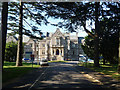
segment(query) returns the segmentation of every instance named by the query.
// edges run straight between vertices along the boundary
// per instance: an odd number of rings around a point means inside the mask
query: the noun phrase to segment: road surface
[[[79,70],[75,68],[76,64],[77,63],[72,62],[66,63],[62,63],[58,62],[60,63],[50,63],[49,65],[44,71],[29,88],[29,90],[32,89],[38,89],[53,88],[103,88],[100,86],[102,86],[100,82],[99,81],[94,79],[90,76],[89,75],[84,73],[83,71],[79,71]]]
[[[67,63],[63,62],[57,62],[49,63],[49,66],[45,66],[35,70],[28,74],[22,77],[17,79],[14,83],[8,85],[4,85],[3,89],[4,88],[8,88],[19,89],[25,89],[29,90],[36,89],[40,89],[57,88],[103,88],[102,85],[102,83],[98,80],[95,79],[88,74],[89,73],[84,72],[84,67],[77,68],[75,68],[79,66],[77,66],[77,62],[74,61],[68,62]]]

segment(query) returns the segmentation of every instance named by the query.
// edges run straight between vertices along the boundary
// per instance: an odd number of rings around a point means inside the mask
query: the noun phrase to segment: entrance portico
[[[55,60],[64,60],[63,56],[64,58],[64,47],[62,46],[52,46],[51,50],[52,49],[51,51],[53,52],[51,52],[52,60],[54,59]]]

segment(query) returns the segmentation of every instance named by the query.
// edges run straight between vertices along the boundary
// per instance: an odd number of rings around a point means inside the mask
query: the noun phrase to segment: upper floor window
[[[32,45],[34,44],[30,43],[30,47],[34,46]]]
[[[56,38],[56,45],[59,45],[59,38]]]

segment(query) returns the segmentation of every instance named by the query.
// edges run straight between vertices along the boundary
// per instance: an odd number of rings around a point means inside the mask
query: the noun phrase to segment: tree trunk
[[[2,38],[2,70],[3,68],[5,56],[5,50],[6,42],[7,28],[7,24],[8,10],[8,2],[3,2],[2,5],[2,13],[1,24]]]
[[[19,34],[18,41],[17,54],[16,66],[22,66],[22,33],[23,23],[22,25],[23,21],[23,2],[20,2],[20,10],[19,23]]]
[[[94,54],[95,52],[94,57],[94,65],[95,67],[99,67],[99,44],[97,36],[94,40]]]
[[[94,46],[94,51],[95,49],[94,54],[95,52],[94,59],[94,65],[95,67],[99,67],[99,23],[98,19],[99,15],[99,2],[95,2],[95,33]]]
[[[120,75],[120,30],[119,32],[119,56],[118,61],[119,59],[118,64],[118,72]]]
[[[47,58],[49,62],[50,60],[50,55],[49,51],[51,51],[49,49],[49,47],[50,49],[49,44],[47,44]]]

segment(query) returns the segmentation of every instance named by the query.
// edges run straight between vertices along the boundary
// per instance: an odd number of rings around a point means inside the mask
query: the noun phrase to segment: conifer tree
[[[61,23],[56,24],[56,26],[68,28],[67,29],[72,32],[77,31],[80,26],[82,26],[87,34],[91,36],[94,40],[94,49],[95,54],[94,57],[95,55],[94,62],[94,66],[99,67],[99,47],[100,31],[101,31],[100,28],[101,27],[100,24],[101,21],[105,19],[103,18],[109,18],[107,19],[112,18],[114,21],[114,15],[119,16],[119,15],[114,14],[117,13],[117,14],[120,13],[115,11],[118,10],[120,10],[119,7],[119,3],[113,3],[103,2],[105,3],[97,2],[91,2],[87,3],[83,2],[69,2],[69,3],[64,2],[60,3],[62,2],[57,3],[56,2],[52,3],[46,3],[46,16],[56,18],[60,18],[64,20],[64,22],[59,22]],[[87,21],[89,20],[91,21],[89,25],[90,25],[91,30],[87,29]],[[94,28],[92,27],[93,25],[95,26]],[[114,26],[118,26],[117,24]],[[114,9],[115,6],[116,10]],[[114,33],[114,30],[113,31]]]
[[[5,56],[5,50],[6,42],[7,28],[7,24],[8,10],[8,2],[3,2],[2,5],[2,11],[1,24],[2,38],[2,68],[3,68]]]
[[[42,22],[46,24],[48,23],[47,21],[41,13],[41,12],[43,8],[41,6],[41,9],[37,9],[39,5],[40,8],[40,4],[36,3],[24,3],[23,5],[23,2],[20,2],[20,6],[19,3],[11,2],[13,3],[9,3],[9,20],[13,21],[8,24],[9,25],[8,29],[13,31],[15,35],[16,33],[19,34],[18,41],[17,55],[16,66],[22,66],[22,51],[23,53],[22,49],[23,51],[22,46],[23,48],[22,42],[22,38],[23,34],[24,34],[31,37],[31,38],[42,39],[40,36],[41,32],[42,34],[41,30],[37,30],[39,29],[35,26],[31,26],[27,20],[25,20],[29,17],[32,21],[38,23],[36,24],[41,25]],[[26,29],[23,24],[23,22],[24,20],[26,24],[27,23],[31,28],[31,30]],[[36,31],[39,35],[39,37],[35,36]],[[33,10],[29,10],[28,6],[29,7],[30,7],[32,8],[29,8]],[[37,10],[36,12],[34,11]]]
[[[20,8],[19,21],[19,34],[18,41],[17,54],[16,66],[22,66],[22,46],[23,48],[22,41],[22,37],[23,23],[23,2],[20,2]]]

